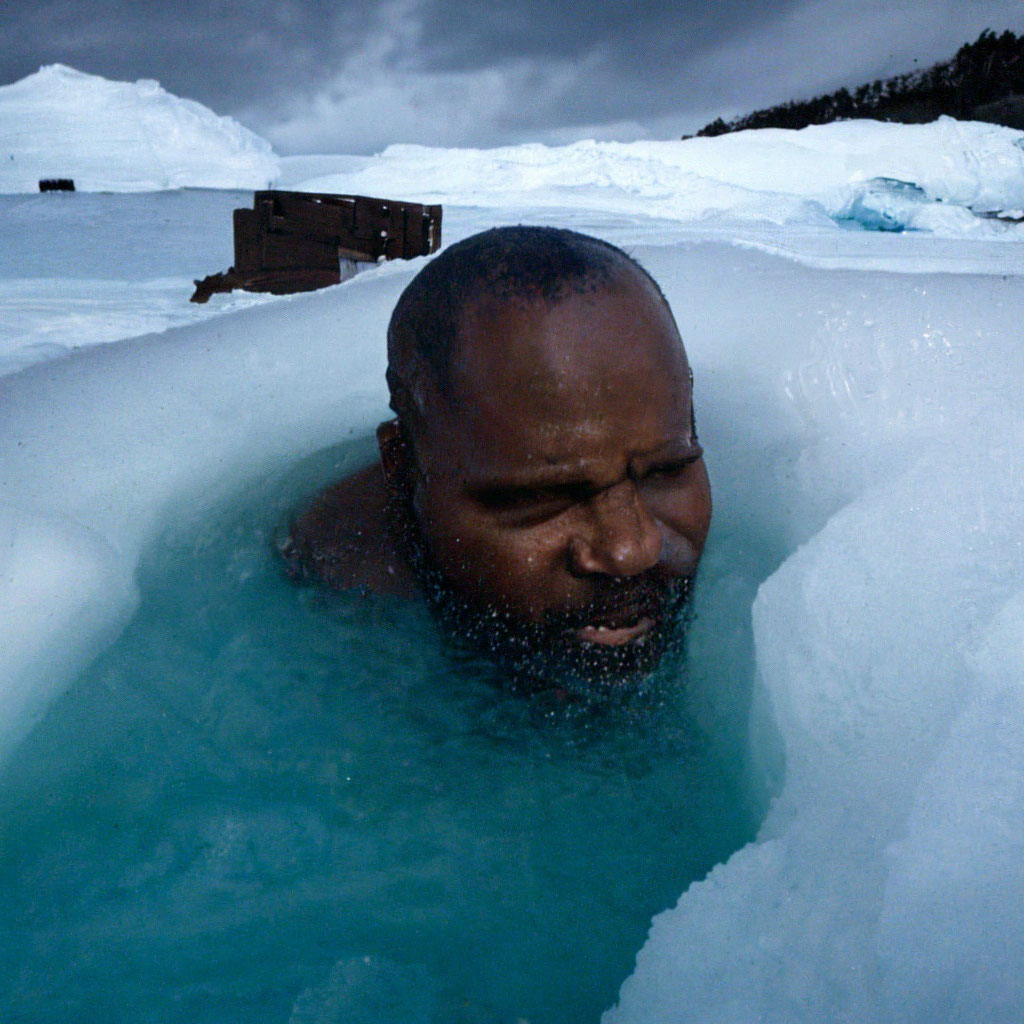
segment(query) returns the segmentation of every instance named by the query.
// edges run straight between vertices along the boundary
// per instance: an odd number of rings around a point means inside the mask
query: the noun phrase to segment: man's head
[[[396,418],[378,430],[386,475],[410,514],[415,561],[428,598],[448,625],[519,669],[610,680],[643,672],[654,666],[669,643],[703,548],[711,515],[710,489],[694,427],[690,370],[671,312],[654,281],[623,252],[602,241],[562,229],[519,227],[488,231],[452,246],[425,267],[401,296],[388,329],[389,383]]]

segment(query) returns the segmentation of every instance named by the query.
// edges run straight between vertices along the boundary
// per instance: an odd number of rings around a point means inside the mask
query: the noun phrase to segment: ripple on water
[[[50,712],[5,771],[0,790],[0,954],[11,966],[0,973],[0,998],[16,1020],[213,1021],[593,1021],[614,1000],[655,913],[673,904],[686,886],[754,835],[757,820],[733,744],[700,732],[688,704],[685,668],[677,667],[642,695],[613,707],[578,709],[504,694],[481,666],[452,664],[421,607],[399,600],[298,588],[283,578],[272,552],[272,534],[297,485],[294,480],[256,488],[239,507],[169,536],[149,554],[139,576],[143,602],[131,626]],[[699,616],[691,649],[742,674],[750,665],[736,653],[736,623],[709,633]],[[706,593],[734,588],[709,551]]]

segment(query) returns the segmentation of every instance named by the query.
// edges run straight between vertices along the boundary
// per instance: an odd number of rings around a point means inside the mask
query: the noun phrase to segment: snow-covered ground
[[[0,192],[36,192],[40,178],[72,178],[80,191],[138,191],[192,187],[225,188],[264,188],[278,174],[278,159],[267,142],[230,118],[217,115],[201,104],[169,94],[155,81],[115,82],[56,63],[10,85],[0,87]]]
[[[0,375],[91,345],[159,331],[265,301],[265,297],[246,293],[214,296],[205,306],[188,302],[196,279],[228,267],[233,259],[231,210],[251,203],[252,193],[223,190],[183,190],[136,194],[0,194],[0,216],[5,228],[0,254]]]
[[[446,242],[497,222],[545,221],[599,234],[631,250],[665,287],[695,365],[702,430],[713,475],[739,482],[716,494],[719,517],[745,503],[787,539],[787,555],[761,586],[752,610],[760,685],[751,736],[769,771],[785,770],[760,836],[659,915],[609,1021],[1024,1021],[1024,420],[1024,257],[1020,228],[980,220],[970,211],[1024,207],[1022,133],[945,121],[911,128],[865,124],[677,143],[505,149],[488,155],[397,147],[377,158],[304,158],[284,163],[288,183],[444,202]],[[157,286],[225,267],[227,201],[198,192],[166,197],[39,197],[17,208],[4,242],[4,301],[38,285],[49,303],[20,307],[23,337],[61,347],[23,353],[12,333],[3,336],[10,362],[63,353],[0,379],[0,739],[7,756],[38,714],[132,615],[137,559],[171,516],[196,515],[248,478],[349,436],[367,433],[385,412],[383,330],[394,300],[423,261],[383,265],[323,293],[274,299],[248,297],[196,316]],[[105,281],[104,312],[77,319],[94,281]],[[841,229],[839,224],[892,228],[899,220],[922,230],[903,234]],[[193,210],[196,238],[175,226]],[[169,329],[134,338],[140,323]],[[163,297],[148,309],[146,287]]]
[[[329,158],[284,158],[281,183],[310,190],[403,196],[417,201],[505,207],[520,204],[579,207],[625,215],[691,221],[729,217],[745,221],[829,228],[836,224],[886,230],[921,230],[952,237],[1024,237],[1022,229],[980,218],[975,213],[1024,209],[1024,146],[1020,132],[998,126],[941,118],[932,124],[907,126],[866,121],[843,122],[795,131],[776,129],[670,142],[582,142],[562,147],[527,145],[489,150],[448,150],[396,145],[373,157],[342,157],[333,169]]]

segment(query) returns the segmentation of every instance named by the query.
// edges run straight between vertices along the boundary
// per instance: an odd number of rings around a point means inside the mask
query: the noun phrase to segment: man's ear
[[[386,480],[392,489],[399,490],[405,487],[409,479],[411,453],[403,430],[397,418],[380,423],[376,431],[382,466]]]

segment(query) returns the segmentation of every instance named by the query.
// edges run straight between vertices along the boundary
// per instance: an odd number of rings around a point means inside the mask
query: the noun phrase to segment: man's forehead
[[[435,453],[459,462],[520,469],[581,463],[594,456],[618,458],[665,447],[693,445],[691,375],[672,317],[656,308],[641,310],[595,299],[546,317],[535,309],[489,318],[477,340],[495,345],[485,356],[460,367],[448,398],[435,406],[428,430]]]
[[[654,286],[638,272],[629,272],[597,285],[585,286],[552,302],[526,297],[484,296],[466,309],[452,359],[452,399],[463,403],[480,401],[498,387],[518,395],[526,392],[548,394],[555,401],[569,398],[576,389],[597,398],[605,391],[619,389],[651,372],[677,377],[688,373],[685,354],[673,318]]]

